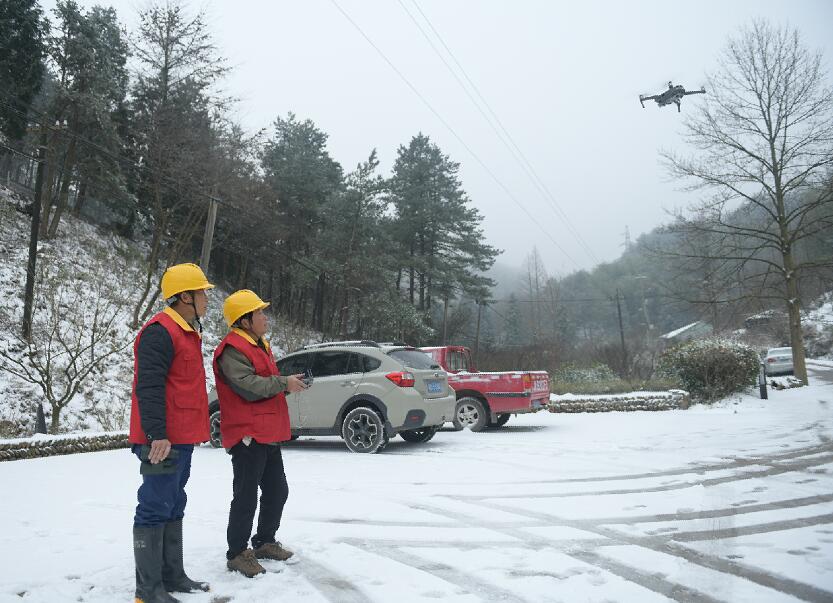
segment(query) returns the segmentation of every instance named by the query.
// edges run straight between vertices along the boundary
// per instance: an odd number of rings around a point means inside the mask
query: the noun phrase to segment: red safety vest
[[[147,444],[148,440],[142,428],[136,391],[138,369],[137,350],[139,341],[145,329],[151,324],[159,323],[167,330],[173,343],[174,356],[165,381],[166,425],[167,439],[173,444],[196,444],[210,440],[208,404],[200,335],[193,330],[187,331],[165,312],[160,312],[147,322],[134,341],[134,374],[129,442],[139,444]]]
[[[219,367],[218,360],[226,346],[230,346],[242,353],[253,366],[255,374],[265,377],[281,375],[271,353],[232,331],[228,333],[215,351],[213,365],[215,379],[221,414],[221,431],[223,448],[229,449],[248,436],[261,443],[271,443],[285,441],[291,439],[291,432],[288,409],[284,392],[272,397],[250,402],[236,394],[226,382]]]

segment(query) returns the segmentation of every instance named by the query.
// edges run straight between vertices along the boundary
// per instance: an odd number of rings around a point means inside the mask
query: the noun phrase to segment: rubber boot
[[[164,527],[163,552],[163,562],[162,577],[165,590],[169,592],[175,592],[188,593],[201,591],[206,592],[210,590],[209,584],[205,582],[194,581],[187,576],[184,570],[183,553],[183,524],[182,519],[166,523]]]
[[[164,587],[162,580],[164,525],[151,527],[133,527],[133,535],[134,553],[136,572],[136,584],[135,599],[136,603],[181,603],[177,599],[168,594]]]

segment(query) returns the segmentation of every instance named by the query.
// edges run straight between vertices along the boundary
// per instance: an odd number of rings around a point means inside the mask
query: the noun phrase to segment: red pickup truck
[[[504,426],[512,414],[536,412],[545,408],[549,400],[549,377],[546,371],[477,372],[468,348],[461,346],[422,347],[420,350],[428,354],[449,373],[448,383],[455,390],[457,399],[453,423],[458,430],[468,426],[474,431]]]

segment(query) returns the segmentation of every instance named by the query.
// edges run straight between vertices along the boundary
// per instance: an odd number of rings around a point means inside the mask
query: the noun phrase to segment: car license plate
[[[442,393],[442,386],[441,382],[437,381],[427,381],[427,392],[433,394]]]

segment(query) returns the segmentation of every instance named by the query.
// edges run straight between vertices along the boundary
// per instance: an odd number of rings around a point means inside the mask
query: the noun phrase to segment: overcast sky
[[[561,275],[617,258],[622,251],[626,226],[632,239],[667,220],[666,210],[697,200],[670,180],[658,160],[659,148],[685,150],[680,143],[680,117],[675,107],[639,106],[638,94],[660,92],[670,80],[696,90],[704,83],[729,35],[755,17],[799,28],[808,47],[823,50],[827,69],[833,68],[833,0],[614,1],[334,0],[214,0],[191,8],[206,7],[220,48],[233,67],[225,88],[240,100],[237,118],[252,132],[291,112],[312,120],[329,135],[329,152],[349,172],[376,147],[384,174],[388,175],[399,146],[421,131],[460,164],[463,186],[483,216],[486,241],[505,251],[499,262],[518,266],[536,245],[550,273]],[[541,191],[481,114],[408,14],[416,19],[452,67],[457,67],[442,45],[448,47],[465,72],[456,71],[463,82],[470,78],[555,200]],[[113,5],[128,28],[133,31],[142,0],[80,0],[81,5]],[[394,67],[389,64],[339,9],[348,15]],[[699,102],[701,96],[683,100],[683,112]],[[55,0],[43,0],[42,5],[50,11]]]

